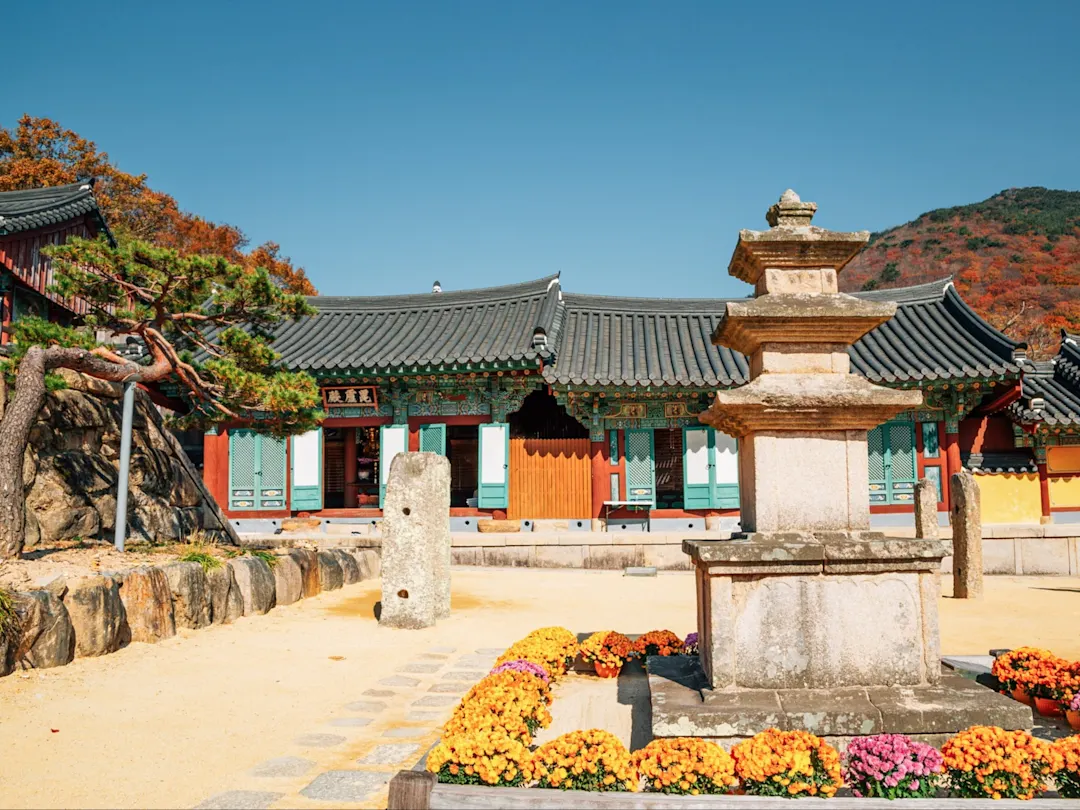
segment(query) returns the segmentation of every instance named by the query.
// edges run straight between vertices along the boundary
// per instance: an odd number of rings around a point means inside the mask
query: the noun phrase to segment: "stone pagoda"
[[[810,224],[817,208],[789,190],[767,211],[768,231],[742,230],[728,272],[754,286],[754,298],[727,303],[712,342],[743,352],[749,360],[750,382],[739,388],[719,392],[700,420],[738,439],[742,530],[729,541],[684,541],[696,571],[700,665],[654,658],[650,660],[654,736],[695,736],[734,740],[770,728],[801,729],[836,738],[887,732],[913,733],[936,739],[979,721],[1016,729],[1031,727],[1030,710],[966,679],[942,676],[937,618],[941,560],[950,552],[940,540],[888,538],[870,530],[867,430],[922,403],[922,392],[884,388],[850,372],[849,346],[894,315],[896,304],[858,299],[838,292],[838,273],[868,243],[868,232],[832,232]]]

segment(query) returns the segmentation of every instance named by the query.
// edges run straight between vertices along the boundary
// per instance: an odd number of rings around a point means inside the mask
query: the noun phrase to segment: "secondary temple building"
[[[734,526],[739,514],[738,441],[698,421],[717,391],[744,386],[751,375],[744,355],[711,342],[728,300],[627,298],[564,293],[558,275],[532,281],[481,289],[395,296],[311,298],[319,314],[280,326],[273,342],[285,365],[314,375],[322,389],[327,418],[321,429],[284,442],[258,433],[257,422],[226,427],[204,437],[205,481],[231,518],[278,518],[303,513],[330,518],[379,519],[390,458],[404,449],[445,454],[452,469],[451,513],[456,530],[475,528],[478,517],[568,521],[570,529],[597,527],[674,529]],[[985,522],[1064,522],[1080,518],[1080,349],[1068,335],[1053,363],[1028,361],[1023,347],[992,328],[966,304],[948,279],[920,286],[855,294],[860,300],[897,302],[897,315],[862,337],[849,349],[850,372],[887,387],[922,390],[924,404],[869,432],[869,507],[876,526],[910,522],[915,480],[926,476],[939,485],[939,510],[948,510],[948,476],[965,465],[981,477]]]

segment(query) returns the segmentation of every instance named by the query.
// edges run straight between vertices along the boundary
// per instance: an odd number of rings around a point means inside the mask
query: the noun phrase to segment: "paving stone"
[[[414,722],[434,720],[443,717],[445,713],[440,711],[409,711],[406,715],[406,720]]]
[[[263,810],[282,797],[285,794],[259,791],[234,790],[218,794],[197,805],[196,810]]]
[[[341,718],[336,718],[329,721],[328,725],[339,727],[363,727],[368,725],[373,722],[372,718],[366,717],[345,717]]]
[[[462,681],[472,683],[476,682],[484,678],[486,673],[478,671],[456,671],[446,673],[441,676],[441,680],[448,681]]]
[[[287,756],[267,760],[254,767],[251,771],[251,776],[262,777],[292,777],[304,775],[315,763],[311,760],[299,757]]]
[[[505,648],[481,648],[476,650],[476,654],[483,656],[498,656],[505,652]]]
[[[357,762],[362,765],[394,765],[401,764],[415,753],[419,748],[418,744],[410,743],[393,743],[379,745],[366,756]]]
[[[334,746],[346,741],[345,737],[340,735],[323,733],[309,733],[296,738],[293,742],[297,745],[305,747],[313,747],[322,748]]]
[[[395,696],[397,694],[393,690],[381,689],[369,689],[362,693],[364,696],[373,697],[382,697],[382,698]]]
[[[417,686],[420,682],[418,679],[401,676],[392,676],[380,680],[379,683],[383,685],[405,687],[412,687]]]
[[[473,668],[488,669],[494,664],[494,657],[486,656],[467,655],[459,658],[456,665],[462,668]]]
[[[403,726],[399,726],[388,730],[383,733],[382,737],[407,738],[411,738],[423,736],[429,732],[429,728],[418,726],[413,727]]]
[[[446,654],[430,653],[424,653],[419,656],[421,659],[436,660],[444,660],[450,657]]]
[[[422,674],[429,674],[437,672],[441,668],[442,664],[428,663],[423,663],[413,662],[398,668],[399,672],[415,673]]]
[[[459,682],[453,683],[442,683],[436,684],[429,688],[428,692],[437,692],[459,694],[459,695],[466,691],[465,686]]]
[[[456,648],[447,646],[436,646],[430,648],[430,652],[435,653],[454,653],[456,650]]]
[[[366,801],[372,794],[388,782],[391,774],[366,771],[344,770],[324,772],[300,791],[301,795],[311,799],[338,803]]]
[[[418,706],[439,707],[452,705],[458,702],[458,698],[450,695],[429,695],[412,702],[411,706]]]
[[[345,706],[346,710],[353,711],[371,713],[376,713],[386,709],[387,704],[379,701],[356,701]]]

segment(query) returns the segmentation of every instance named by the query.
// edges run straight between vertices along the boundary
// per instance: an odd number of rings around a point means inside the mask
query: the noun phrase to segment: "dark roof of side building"
[[[1057,355],[1051,360],[1032,364],[1022,381],[1022,398],[1010,406],[1010,414],[1017,421],[1030,424],[1040,423],[1052,426],[1080,427],[1080,337],[1062,332],[1062,341]]]
[[[746,357],[710,342],[727,299],[658,299],[562,294],[558,275],[518,284],[474,290],[379,297],[312,297],[309,302],[320,311],[314,316],[280,325],[274,333],[274,346],[286,366],[316,373],[429,373],[482,364],[514,364],[535,367],[542,360],[547,382],[560,385],[735,387],[749,379]],[[964,303],[949,279],[929,284],[872,293],[858,293],[858,297],[899,302],[896,316],[860,340],[850,351],[853,370],[875,381],[889,383],[1019,376],[1020,368],[1012,357],[1018,345],[988,325]],[[547,342],[534,340],[538,329],[542,331]]]
[[[386,370],[433,366],[460,366],[466,364],[532,362],[551,355],[549,349],[534,346],[534,335],[539,327],[547,337],[557,329],[560,292],[558,275],[523,283],[482,289],[397,296],[369,297],[312,297],[308,301],[319,310],[317,315],[278,326],[273,344],[288,367],[316,372],[346,369]]]
[[[566,294],[565,311],[555,364],[544,371],[549,382],[571,385],[665,385],[731,387],[747,382],[747,361],[741,354],[711,344],[710,338],[729,299],[644,299]],[[911,287],[856,294],[860,298],[897,301],[897,315],[862,338],[849,350],[853,370],[876,382],[890,383],[981,378],[1020,374],[1013,355],[1018,345],[987,324],[962,300],[949,279]]]
[[[103,232],[113,242],[113,237],[106,224],[93,193],[94,178],[70,184],[36,189],[0,192],[0,236],[61,224],[74,218],[90,214],[95,221],[99,231]]]

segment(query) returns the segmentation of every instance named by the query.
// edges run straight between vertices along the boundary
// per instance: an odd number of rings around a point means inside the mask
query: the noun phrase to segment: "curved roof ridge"
[[[560,273],[541,278],[513,284],[451,291],[374,296],[308,296],[307,301],[319,311],[406,309],[413,308],[435,309],[453,306],[543,296],[559,290]]]
[[[714,311],[719,314],[726,303],[733,301],[746,300],[746,297],[714,298],[653,298],[629,296],[617,296],[571,293],[565,293],[564,302],[567,308],[580,309],[584,308],[634,310],[643,306],[648,307],[647,311]]]
[[[4,235],[56,225],[86,215],[91,215],[95,218],[100,231],[104,233],[111,243],[116,243],[101,212],[93,191],[96,178],[86,178],[67,184],[0,192],[0,235]]]
[[[849,294],[861,299],[885,301],[894,301],[898,303],[919,303],[930,302],[942,299],[946,295],[948,288],[953,287],[954,277],[950,275],[937,280],[904,287],[898,287],[879,290],[854,292]]]

